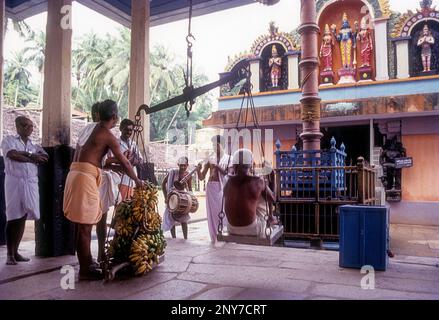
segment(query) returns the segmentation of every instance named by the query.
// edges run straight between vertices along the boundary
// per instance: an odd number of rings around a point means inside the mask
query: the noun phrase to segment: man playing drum
[[[181,188],[175,188],[174,183],[175,181],[179,181],[190,173],[186,170],[188,169],[188,157],[181,157],[178,161],[178,169],[174,169],[169,172],[164,179],[162,184],[162,188],[165,200],[166,205],[166,209],[164,213],[163,221],[162,226],[163,231],[171,231],[172,238],[176,238],[176,234],[175,225],[178,221],[181,224],[183,233],[184,239],[187,239],[188,228],[187,223],[190,218],[189,213],[181,215],[178,218],[176,215],[172,215],[168,208],[168,196],[170,192],[174,189],[181,191],[185,191],[185,189],[192,192],[191,181],[191,177],[189,177],[186,184]]]

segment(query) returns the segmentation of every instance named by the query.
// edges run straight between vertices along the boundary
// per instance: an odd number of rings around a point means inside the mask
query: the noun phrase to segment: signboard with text
[[[395,158],[395,168],[399,169],[402,168],[409,168],[413,166],[413,158],[411,157],[403,157],[401,158]]]

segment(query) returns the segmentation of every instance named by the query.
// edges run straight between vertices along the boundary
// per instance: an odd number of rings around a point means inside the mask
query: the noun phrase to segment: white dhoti
[[[266,236],[265,232],[266,226],[266,218],[268,215],[268,209],[271,204],[266,202],[266,200],[261,196],[259,199],[256,210],[256,217],[254,221],[250,225],[246,226],[241,226],[237,227],[237,226],[228,225],[228,230],[230,234],[240,235],[247,236],[256,236],[260,238],[265,238]]]
[[[187,223],[190,219],[190,215],[188,214],[183,215],[176,220],[169,211],[166,207],[163,217],[162,225],[161,229],[162,228],[164,232],[169,231],[177,224],[175,223]],[[166,188],[167,188],[167,192],[169,195],[169,193],[173,188],[173,186],[174,182],[179,180],[179,174],[178,169],[176,170],[174,169],[169,172]]]
[[[116,199],[119,192],[118,191],[117,184],[114,182],[117,181],[117,177],[114,177],[115,175],[118,176],[117,174],[111,171],[103,170],[102,173],[102,177],[101,184],[99,190],[102,209],[102,213],[104,214],[108,211],[110,207],[116,205]]]
[[[27,213],[27,220],[38,220],[40,217],[39,190],[38,183],[38,177],[29,177],[27,178],[17,177],[6,174],[5,179],[5,191],[6,213],[7,221],[9,221],[23,218]]]
[[[164,232],[168,231],[172,229],[172,227],[176,225],[176,223],[187,223],[190,219],[190,215],[188,214],[183,215],[177,220],[174,219],[172,215],[166,207],[166,209],[164,213],[162,225],[162,228]]]
[[[218,228],[220,217],[219,219],[219,214],[222,208],[223,195],[223,191],[221,187],[221,183],[216,181],[209,181],[206,186],[206,206],[208,226],[211,239],[214,243],[217,239]],[[227,219],[224,215],[223,222],[223,229],[228,225]]]

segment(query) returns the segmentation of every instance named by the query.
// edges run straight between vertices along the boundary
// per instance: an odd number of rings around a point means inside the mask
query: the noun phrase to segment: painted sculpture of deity
[[[431,66],[432,48],[435,42],[435,40],[427,24],[424,27],[420,37],[419,38],[417,44],[421,49],[421,56],[423,67],[423,72],[427,72],[431,71]]]
[[[333,49],[334,43],[333,36],[331,32],[328,24],[325,25],[325,30],[324,34],[322,38],[322,42],[319,55],[321,59],[322,69],[322,71],[332,71],[333,67]]]
[[[373,48],[373,44],[372,35],[370,30],[367,24],[367,18],[366,16],[361,19],[360,30],[357,34],[356,40],[360,42],[361,62],[361,67],[370,67],[372,64]],[[359,25],[356,21],[356,27]]]
[[[278,87],[279,83],[278,84],[280,77],[281,79],[281,69],[282,61],[281,57],[278,56],[278,53],[275,45],[273,45],[272,48],[272,55],[270,59],[269,58],[270,75],[272,87]]]
[[[348,21],[347,14],[344,12],[342,26],[337,36],[336,27],[333,23],[332,27],[332,31],[340,45],[340,49],[342,58],[342,68],[347,69],[352,69],[356,64],[355,50],[356,46],[356,39],[355,35],[350,26]]]

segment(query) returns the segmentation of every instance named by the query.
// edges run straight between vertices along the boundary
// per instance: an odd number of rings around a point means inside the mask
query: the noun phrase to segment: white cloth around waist
[[[20,219],[26,215],[28,220],[38,220],[40,217],[39,190],[38,181],[38,177],[22,178],[9,175],[5,175],[5,193],[6,213],[7,221]]]

